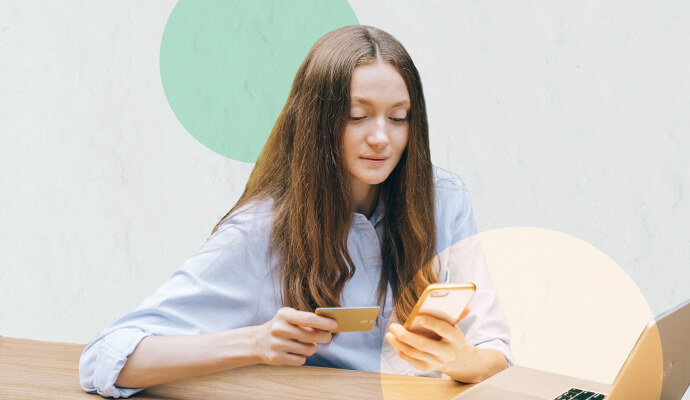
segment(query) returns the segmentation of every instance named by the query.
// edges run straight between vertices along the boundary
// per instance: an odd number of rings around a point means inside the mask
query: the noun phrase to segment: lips
[[[378,156],[374,155],[376,156],[364,156],[360,157],[360,158],[371,161],[384,161],[389,157],[382,156]]]

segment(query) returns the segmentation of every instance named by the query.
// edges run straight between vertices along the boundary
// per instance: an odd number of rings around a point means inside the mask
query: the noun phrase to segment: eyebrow
[[[372,103],[369,99],[357,96],[353,96],[351,99],[352,102],[356,102],[364,104],[371,105]],[[391,107],[396,107],[404,105],[409,105],[410,101],[406,99],[397,102],[391,105]]]

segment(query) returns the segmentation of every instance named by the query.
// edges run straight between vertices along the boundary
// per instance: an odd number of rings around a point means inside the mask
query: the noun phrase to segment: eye
[[[349,113],[349,119],[354,122],[362,120],[366,118],[369,113],[368,112],[365,108],[359,105],[355,105],[350,108]]]
[[[392,116],[389,118],[393,123],[398,124],[402,124],[408,121],[409,120],[408,115],[409,114],[400,114]]]
[[[389,118],[391,121],[397,124],[401,124],[409,120],[409,112],[404,109],[400,109],[393,112],[392,112]]]

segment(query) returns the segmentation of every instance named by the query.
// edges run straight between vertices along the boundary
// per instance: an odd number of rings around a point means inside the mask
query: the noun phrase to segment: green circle
[[[166,97],[174,113],[186,130],[205,146],[222,155],[239,161],[254,162],[286,100],[296,72],[312,44],[327,32],[342,26],[359,24],[348,1],[293,0],[225,1],[200,1],[180,0],[174,8],[167,22],[161,42],[160,59],[161,78]]]

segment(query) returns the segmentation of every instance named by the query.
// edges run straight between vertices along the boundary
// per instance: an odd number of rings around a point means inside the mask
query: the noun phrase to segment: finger
[[[407,354],[402,350],[401,350],[399,345],[400,343],[394,336],[392,333],[388,332],[385,336],[388,341],[394,349],[399,357],[417,369],[424,372],[431,370],[432,367],[426,362],[417,359]]]
[[[285,353],[281,358],[281,365],[288,365],[299,366],[303,365],[306,361],[306,357],[302,355],[295,354],[289,353]]]
[[[452,325],[445,321],[427,314],[418,316],[417,318],[419,325],[432,332],[447,341],[454,343],[460,342],[465,343],[464,335],[460,329],[456,325]]]
[[[285,365],[298,366],[303,365],[306,361],[306,356],[297,354],[277,352],[271,358],[266,364],[273,365]]]
[[[394,323],[389,327],[390,331],[395,337],[399,341],[416,348],[416,349],[428,352],[437,352],[442,351],[443,344],[439,341],[427,338],[427,337],[409,331],[399,324]]]
[[[290,353],[301,356],[310,356],[316,353],[318,349],[318,345],[311,343],[304,343],[299,341],[281,338],[277,338],[272,342],[270,347],[273,352],[280,353]]]
[[[386,337],[390,344],[395,349],[398,354],[403,353],[412,358],[421,362],[425,363],[427,365],[438,364],[439,360],[434,354],[423,351],[407,344],[399,340],[393,335],[387,332]]]
[[[287,339],[294,340],[307,344],[320,343],[329,343],[332,337],[332,333],[318,329],[294,325],[287,321],[278,320],[271,326],[271,334],[274,336]]]
[[[301,335],[295,339],[307,343],[320,343],[325,344],[329,343],[332,339],[332,333],[323,330],[307,327],[294,326],[299,330]]]
[[[418,360],[412,357],[411,357],[403,352],[398,353],[399,357],[410,364],[415,368],[420,371],[425,372],[432,370],[432,367],[428,364],[423,361]]]
[[[331,331],[337,329],[337,322],[333,319],[317,315],[312,312],[301,311],[286,307],[279,310],[277,314],[290,323],[296,325],[304,327],[309,327],[326,331]]]

